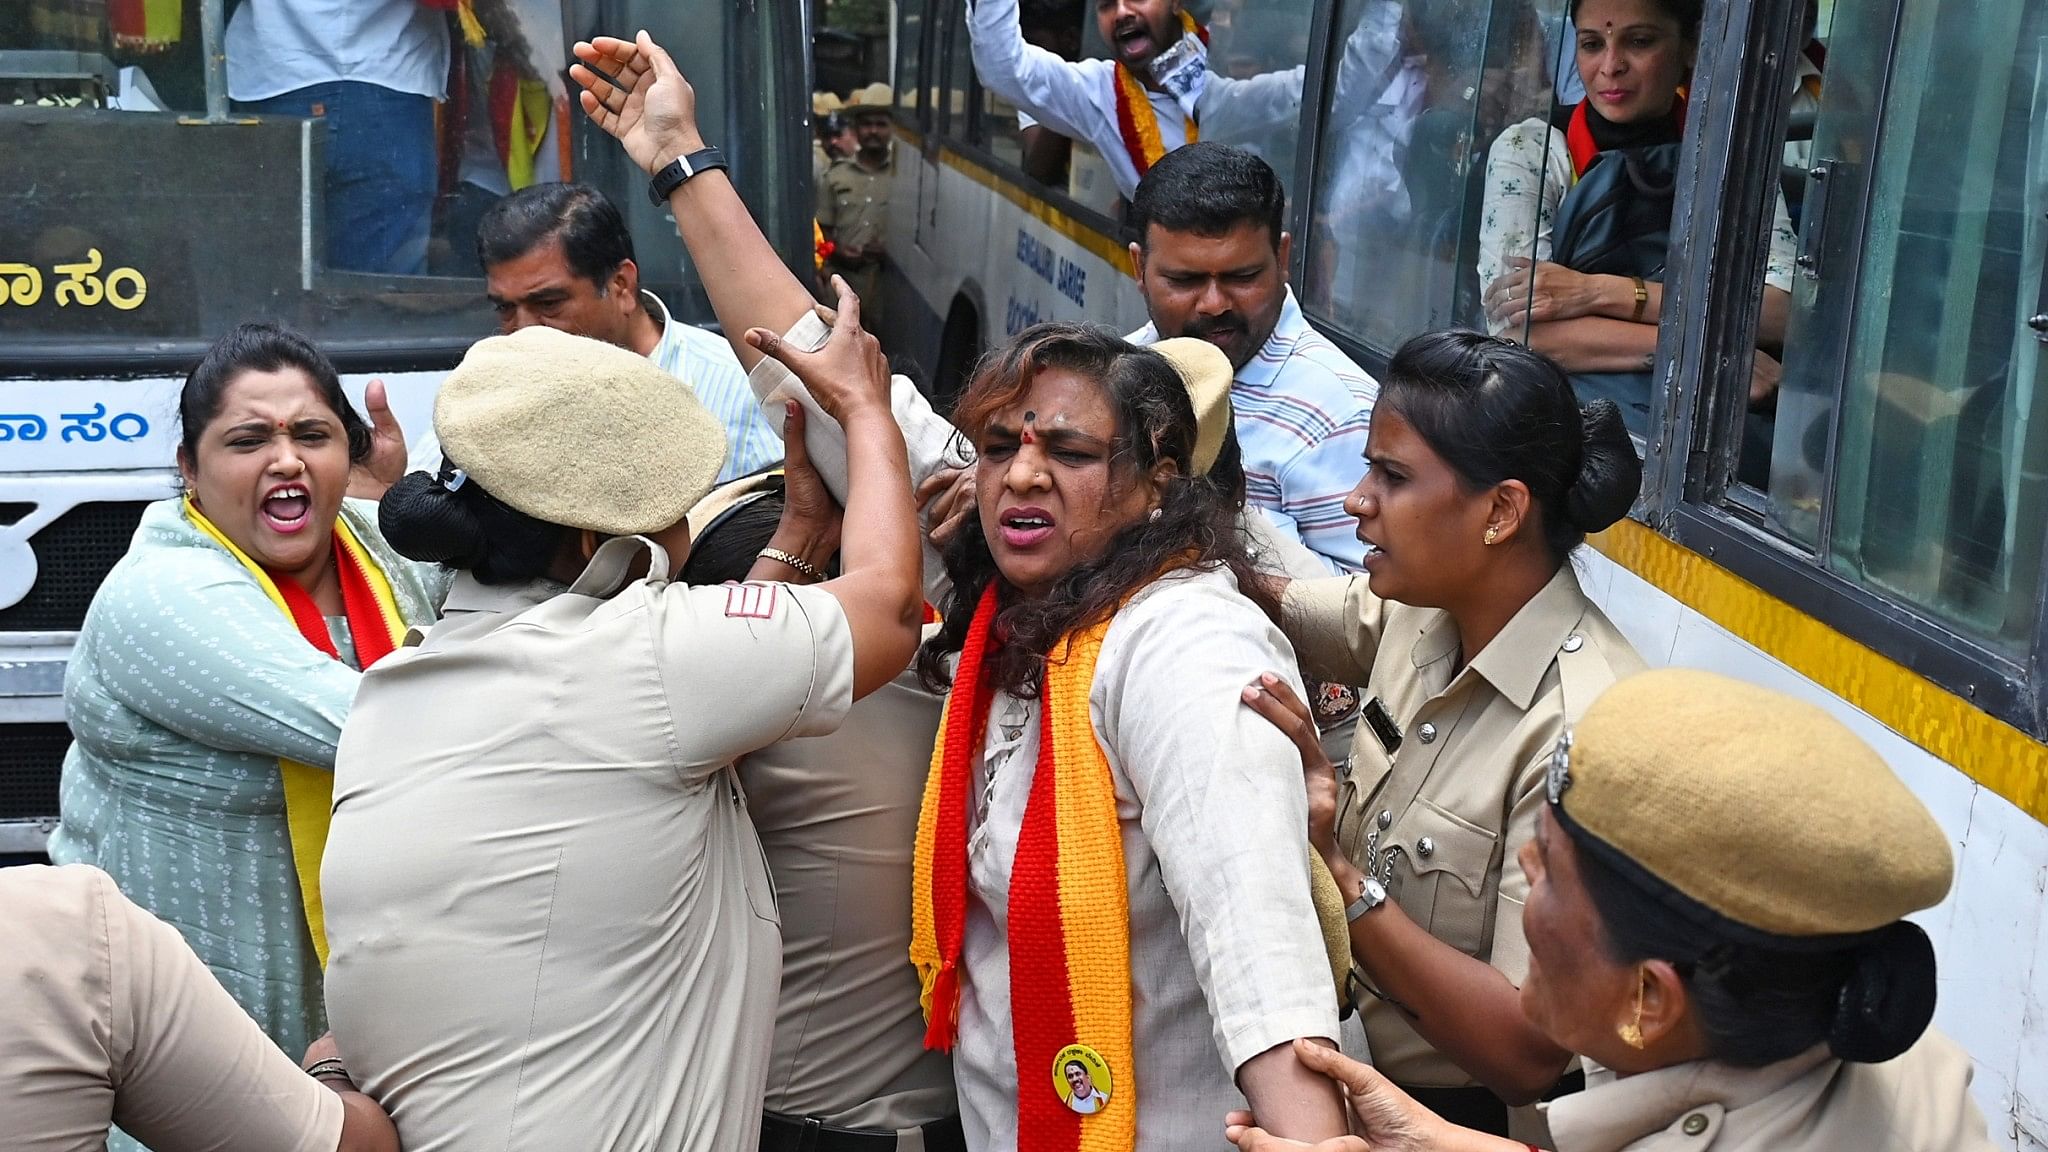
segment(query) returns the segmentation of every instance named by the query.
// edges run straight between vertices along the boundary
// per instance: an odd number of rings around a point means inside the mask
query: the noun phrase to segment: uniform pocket
[[[1356,726],[1348,771],[1342,772],[1338,782],[1338,844],[1355,865],[1370,872],[1373,866],[1364,856],[1364,850],[1381,809],[1374,806],[1392,772],[1392,760],[1369,725],[1360,721]]]
[[[1428,910],[1427,927],[1433,936],[1469,954],[1478,955],[1490,941],[1497,881],[1495,858],[1498,836],[1431,803],[1426,797],[1419,797],[1402,817],[1399,838],[1407,864],[1414,874],[1409,882],[1428,891],[1428,901],[1402,899],[1403,906],[1412,913],[1425,906]]]

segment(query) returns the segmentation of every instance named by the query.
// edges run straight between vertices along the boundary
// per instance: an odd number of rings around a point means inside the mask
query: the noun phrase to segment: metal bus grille
[[[92,599],[109,570],[127,552],[147,502],[97,502],[78,505],[32,536],[29,543],[37,558],[37,582],[20,602],[0,610],[0,631],[75,631],[80,627]]]
[[[0,724],[0,820],[34,819],[55,816],[59,810],[59,781],[62,761],[72,737],[64,723]]]

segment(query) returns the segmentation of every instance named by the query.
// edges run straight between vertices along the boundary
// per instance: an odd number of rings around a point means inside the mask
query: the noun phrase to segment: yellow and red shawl
[[[1117,122],[1124,144],[1138,174],[1142,178],[1165,153],[1156,114],[1144,85],[1128,67],[1120,62],[1115,66]],[[1197,23],[1189,13],[1182,10],[1179,14],[1184,35],[1195,35],[1205,46],[1209,41],[1209,34],[1206,28]],[[1185,138],[1187,143],[1195,143],[1199,136],[1197,123],[1191,118],[1185,120]]]
[[[1065,637],[1048,659],[1042,690],[1040,749],[1013,864],[1008,903],[1010,977],[1013,1041],[1018,1073],[1018,1147],[1036,1152],[1127,1152],[1136,1141],[1137,1085],[1133,1065],[1130,920],[1126,874],[1111,769],[1090,725],[1089,693],[1108,620]],[[911,957],[920,977],[928,1023],[926,1047],[950,1051],[956,1036],[967,891],[968,794],[994,693],[983,668],[995,623],[996,595],[993,585],[981,597],[967,636],[942,722],[921,810],[915,853]],[[1114,1097],[1101,1111],[1083,1116],[1068,1109],[1049,1078],[1061,1049],[1078,1044],[1092,1048],[1114,1073]]]
[[[319,881],[321,862],[330,825],[334,777],[331,771],[280,758],[289,834],[308,930],[322,969],[326,966],[328,951]],[[342,518],[336,518],[334,533],[334,555],[359,666],[366,669],[398,647],[407,630],[386,574]],[[307,641],[331,658],[339,658],[319,608],[296,582],[272,574],[245,554],[187,498],[184,505],[185,516],[199,529],[236,559],[249,573],[266,595],[296,626]]]

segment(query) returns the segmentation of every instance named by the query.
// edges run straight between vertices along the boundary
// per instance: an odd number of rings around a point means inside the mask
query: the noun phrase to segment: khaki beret
[[[1312,846],[1308,853],[1311,895],[1331,971],[1340,1012],[1349,1006],[1349,976],[1354,964],[1345,899],[1321,855]]]
[[[1638,870],[1722,918],[1770,938],[1803,938],[1858,934],[1885,927],[1944,898],[1952,878],[1952,848],[1935,820],[1875,751],[1823,708],[1768,689],[1701,670],[1660,669],[1620,680],[1597,698],[1562,743],[1550,769],[1550,797],[1576,838],[1592,837],[1628,875]]]
[[[887,112],[894,107],[893,91],[887,83],[876,82],[851,92],[841,106],[841,110],[849,114],[874,111]]]
[[[1216,462],[1233,418],[1229,395],[1234,375],[1227,356],[1214,343],[1203,339],[1182,337],[1159,341],[1150,347],[1172,362],[1187,385],[1197,422],[1197,433],[1191,470],[1194,476],[1205,475]]]
[[[711,489],[727,450],[723,428],[684,384],[642,356],[604,342],[537,326],[476,342],[438,390],[433,425],[448,460],[505,505],[546,522],[613,535],[633,535],[663,530],[685,519],[690,508]]]

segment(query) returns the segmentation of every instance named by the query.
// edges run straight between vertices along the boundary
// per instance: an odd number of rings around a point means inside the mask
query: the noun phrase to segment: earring
[[[1150,513],[1148,519],[1154,522],[1160,520],[1163,515],[1163,510],[1159,508],[1153,508]]]
[[[1486,530],[1484,536],[1484,544],[1489,545],[1496,543],[1500,530],[1498,525],[1489,525]]]
[[[1643,1009],[1643,987],[1639,977],[1634,1009],[1634,1018],[1628,1023],[1621,1026],[1617,1031],[1621,1040],[1632,1048],[1639,1050],[1644,1049],[1645,1041],[1641,1028],[1641,1020]]]

